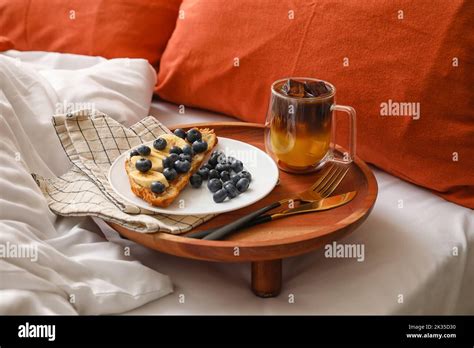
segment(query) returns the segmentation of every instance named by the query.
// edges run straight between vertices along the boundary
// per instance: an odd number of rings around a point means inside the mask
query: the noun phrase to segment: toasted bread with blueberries
[[[129,180],[132,192],[136,195],[154,206],[167,207],[176,199],[189,182],[190,178],[201,166],[207,156],[217,144],[218,140],[213,130],[209,129],[199,129],[193,128],[186,133],[182,129],[175,130],[174,134],[163,134],[152,143],[142,145],[130,151],[130,156],[125,163],[125,167]]]

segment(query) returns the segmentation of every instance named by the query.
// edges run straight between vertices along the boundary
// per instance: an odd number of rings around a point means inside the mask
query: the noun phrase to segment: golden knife
[[[281,212],[269,215],[272,220],[292,215],[327,210],[335,208],[345,204],[351,201],[356,195],[358,191],[351,191],[346,193],[325,198],[312,202],[300,205],[297,207],[288,209]],[[265,215],[258,218],[259,219],[267,215]]]

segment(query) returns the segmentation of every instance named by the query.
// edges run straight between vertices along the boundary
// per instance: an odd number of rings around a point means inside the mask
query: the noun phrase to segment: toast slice
[[[150,188],[141,185],[134,180],[130,174],[131,172],[136,170],[135,167],[130,158],[126,159],[125,165],[132,192],[136,195],[152,205],[160,207],[168,207],[178,197],[180,193],[187,185],[191,176],[200,168],[206,158],[217,144],[218,140],[213,130],[205,128],[206,129],[198,129],[202,135],[202,139],[208,143],[208,149],[204,152],[194,155],[191,162],[191,169],[186,173],[178,174],[177,178],[170,182],[168,187],[166,187],[165,191],[159,194],[152,192]],[[152,144],[147,144],[152,148]]]

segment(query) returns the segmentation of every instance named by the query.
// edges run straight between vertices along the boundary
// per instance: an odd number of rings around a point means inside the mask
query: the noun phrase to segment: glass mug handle
[[[347,106],[333,104],[331,107],[331,111],[333,111],[332,130],[331,155],[330,160],[337,162],[344,163],[351,163],[356,155],[356,112],[354,108]],[[342,157],[336,155],[336,147],[335,149],[336,141],[336,124],[335,119],[336,113],[335,111],[342,111],[348,114],[349,118],[349,152],[345,152]]]

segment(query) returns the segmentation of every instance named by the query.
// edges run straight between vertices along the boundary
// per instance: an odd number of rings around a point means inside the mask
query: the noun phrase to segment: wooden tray
[[[374,205],[378,191],[376,179],[366,164],[361,159],[356,158],[344,180],[333,194],[357,190],[357,196],[349,203],[343,206],[329,211],[299,215],[252,227],[234,234],[223,241],[211,241],[188,238],[184,235],[174,235],[166,233],[152,233],[148,234],[131,231],[115,224],[111,224],[122,236],[153,249],[181,257],[218,262],[251,262],[252,280],[252,289],[259,297],[277,296],[281,288],[281,278],[282,259],[309,252],[319,247],[343,237],[356,228],[366,219]],[[314,182],[317,174],[295,175],[280,171],[280,182],[267,197],[251,206],[233,212],[222,214],[193,230],[193,232],[218,226],[231,221],[258,208],[278,200],[289,197],[296,192],[304,190]],[[264,150],[262,125],[245,123],[223,122],[219,123],[205,123],[177,126],[176,128],[208,127],[214,129],[218,136],[231,138],[246,142]]]

